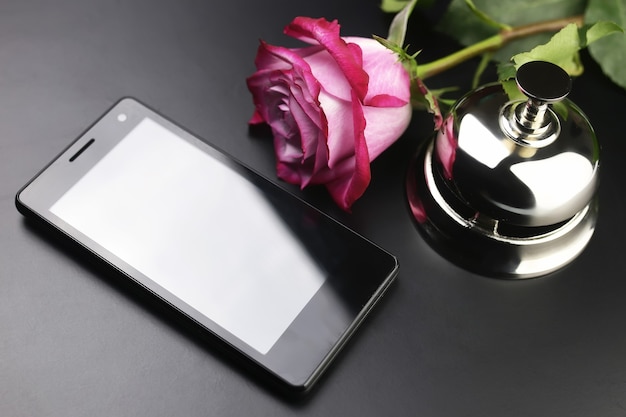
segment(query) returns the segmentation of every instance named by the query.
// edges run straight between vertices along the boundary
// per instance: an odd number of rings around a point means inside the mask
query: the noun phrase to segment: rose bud
[[[323,183],[339,207],[347,210],[363,194],[370,181],[370,163],[400,137],[408,125],[411,115],[409,75],[395,54],[373,39],[357,37],[340,37],[340,27],[336,21],[298,17],[284,29],[285,34],[312,45],[294,49],[270,45],[261,41],[255,61],[257,71],[246,80],[253,97],[255,112],[249,123],[267,123],[273,132],[278,178],[303,187]]]

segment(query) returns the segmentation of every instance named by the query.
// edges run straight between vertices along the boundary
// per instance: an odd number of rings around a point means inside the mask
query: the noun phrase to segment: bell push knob
[[[516,75],[516,82],[519,90],[527,97],[527,101],[509,104],[503,109],[501,123],[502,130],[511,138],[519,143],[536,147],[543,147],[548,145],[558,137],[561,128],[558,117],[550,109],[550,105],[564,100],[571,91],[571,80],[567,72],[557,65],[543,61],[531,61],[520,66]]]

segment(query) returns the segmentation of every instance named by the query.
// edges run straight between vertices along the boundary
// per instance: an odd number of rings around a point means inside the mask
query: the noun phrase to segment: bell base
[[[597,195],[589,204],[567,221],[551,227],[536,228],[538,234],[533,234],[533,228],[527,228],[529,232],[526,236],[508,236],[499,233],[497,227],[489,229],[477,224],[474,217],[465,217],[457,212],[445,199],[440,189],[443,180],[433,166],[433,140],[425,146],[422,146],[410,164],[406,181],[406,189],[408,202],[417,227],[430,245],[440,254],[452,262],[470,271],[495,278],[512,279],[521,279],[539,277],[558,270],[573,261],[584,249],[594,233],[598,212]]]

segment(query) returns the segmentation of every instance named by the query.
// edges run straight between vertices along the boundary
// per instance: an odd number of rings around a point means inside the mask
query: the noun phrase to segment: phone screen
[[[262,354],[267,353],[324,283],[326,272],[315,261],[303,243],[258,188],[217,160],[146,116],[50,208],[51,212],[122,260]]]

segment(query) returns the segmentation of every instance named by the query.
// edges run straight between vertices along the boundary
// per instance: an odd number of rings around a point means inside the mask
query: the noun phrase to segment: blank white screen
[[[51,207],[53,213],[183,301],[261,353],[267,353],[325,281],[324,276],[301,243],[254,186],[181,138],[149,118],[145,118],[117,145]]]

